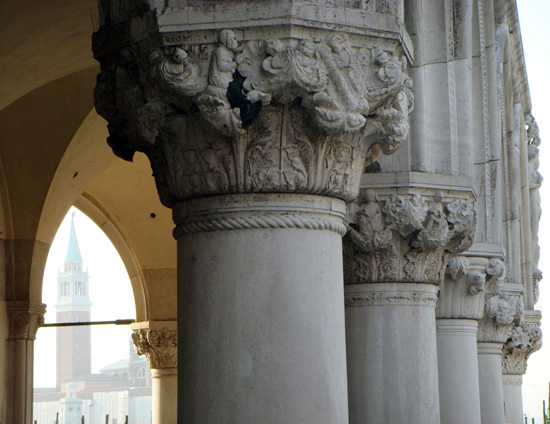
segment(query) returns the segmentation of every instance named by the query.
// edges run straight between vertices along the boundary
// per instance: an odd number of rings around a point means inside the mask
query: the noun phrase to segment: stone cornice
[[[133,333],[132,338],[137,355],[145,355],[151,369],[156,369],[177,368],[177,321],[150,321],[132,324]]]
[[[357,196],[362,169],[382,153],[391,154],[404,143],[408,134],[408,116],[413,106],[412,83],[407,74],[407,59],[400,41],[380,34],[348,34],[342,30],[315,28],[295,30],[293,26],[276,25],[243,32],[230,29],[185,32],[162,37],[151,35],[109,50],[103,49],[102,43],[116,43],[117,33],[113,28],[103,28],[96,37],[94,52],[102,67],[95,93],[96,110],[109,122],[109,144],[120,158],[131,160],[135,151],[143,151],[150,158],[162,203],[170,207],[176,202],[206,195],[259,192],[307,193],[334,196],[350,201]],[[115,31],[102,42],[101,32]],[[128,37],[128,31],[119,31],[118,37]],[[145,19],[141,26],[156,27]]]
[[[363,192],[364,200],[350,205],[348,215],[349,231],[344,240],[344,271],[346,284],[378,282],[427,282],[437,284],[441,282],[448,259],[453,255],[467,249],[472,244],[475,225],[475,214],[472,201],[466,199],[444,198],[441,192],[437,191],[430,193],[424,189],[425,194],[399,195],[394,194],[384,199],[380,199],[374,190],[369,189]]]
[[[25,301],[7,301],[7,308],[9,328],[9,339],[20,339],[35,340],[38,328],[44,323],[44,315],[46,311],[46,305],[44,304]]]

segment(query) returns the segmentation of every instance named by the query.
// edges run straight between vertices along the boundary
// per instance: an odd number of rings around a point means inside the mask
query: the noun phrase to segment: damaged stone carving
[[[357,196],[361,171],[382,153],[390,154],[403,144],[408,134],[408,117],[413,108],[412,81],[407,75],[407,61],[399,46],[391,43],[382,48],[366,42],[363,46],[352,45],[344,33],[324,32],[324,37],[312,39],[259,39],[239,41],[234,31],[226,29],[217,33],[216,43],[191,43],[159,48],[152,39],[101,56],[102,70],[98,77],[95,95],[96,109],[109,123],[109,144],[118,156],[130,161],[135,151],[145,152],[151,161],[161,201],[169,207],[177,201],[210,194],[256,192],[298,192],[336,196],[351,201]]]
[[[177,330],[169,330],[166,326],[160,330],[144,330],[146,329],[133,330],[132,338],[137,355],[145,355],[151,369],[177,368]]]
[[[352,206],[348,215],[349,231],[344,240],[344,267],[346,283],[405,281],[428,281],[439,283],[442,279],[445,266],[451,255],[469,247],[473,240],[473,233],[475,226],[475,214],[472,203],[468,200],[462,199],[445,202],[442,193],[435,192],[428,204],[423,196],[414,194],[408,197],[393,194],[386,201],[380,201],[373,190],[366,190],[366,202]]]
[[[511,329],[510,336],[504,345],[503,350],[502,364],[503,368],[503,374],[508,375],[521,375],[525,374],[527,367],[527,360],[531,354],[539,350],[542,346],[542,332],[539,324],[532,323],[526,323],[521,326],[516,326]]]

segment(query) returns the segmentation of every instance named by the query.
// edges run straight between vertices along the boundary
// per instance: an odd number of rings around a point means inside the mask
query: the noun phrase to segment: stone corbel
[[[38,329],[44,322],[44,315],[46,311],[46,305],[44,304],[26,301],[9,301],[7,304],[7,308],[9,327],[9,339],[18,339],[35,340]]]
[[[437,190],[430,195],[391,195],[382,201],[374,190],[368,189],[363,194],[365,201],[353,203],[348,212],[349,231],[344,240],[344,264],[345,280],[347,284],[370,282],[426,282],[438,284],[442,281],[447,263],[450,257],[467,249],[472,244],[475,225],[475,213],[472,201],[468,199],[445,199],[442,193]]]
[[[527,368],[527,361],[531,354],[539,350],[542,346],[542,332],[540,326],[540,311],[525,311],[524,318],[524,322],[519,326],[512,327],[509,337],[503,347],[502,367],[504,375],[524,375]]]
[[[133,334],[132,338],[136,352],[140,356],[145,355],[151,369],[158,369],[177,368],[177,321],[148,321],[146,322],[139,322],[132,325]]]

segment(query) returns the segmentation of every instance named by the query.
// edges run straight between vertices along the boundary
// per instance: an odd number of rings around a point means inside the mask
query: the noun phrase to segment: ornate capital
[[[25,301],[8,301],[7,304],[8,319],[9,325],[9,339],[20,339],[35,340],[38,328],[44,323],[44,315],[46,311],[46,305],[44,304]]]
[[[96,109],[109,123],[109,144],[118,156],[130,161],[136,151],[144,152],[150,158],[162,203],[168,206],[183,200],[205,195],[262,192],[295,192],[328,195],[350,200],[357,196],[361,171],[381,153],[390,154],[403,144],[408,134],[408,116],[413,107],[412,83],[407,74],[407,57],[400,38],[396,39],[391,31],[369,31],[366,27],[349,35],[336,23],[323,27],[273,24],[265,27],[224,29],[220,31],[191,29],[191,24],[171,25],[190,29],[172,34],[159,27],[162,17],[157,16],[157,22],[142,19],[140,36],[108,27],[100,29],[94,38],[94,54],[102,65],[95,92]],[[245,1],[236,1],[234,8],[245,7],[248,13],[255,8]],[[360,12],[357,23],[367,25],[366,12]],[[170,16],[183,16],[184,12],[174,9]]]
[[[145,355],[151,369],[177,368],[177,331],[175,328],[176,323],[175,322],[157,322],[137,323],[132,325],[133,331],[132,338],[137,355]]]
[[[522,295],[518,295],[508,294],[503,288],[503,282],[505,275],[505,264],[499,259],[491,259],[487,265],[486,291],[485,296],[483,317],[479,324],[478,337],[478,342],[488,342],[503,343],[507,340],[510,330],[514,324],[519,325],[523,317],[524,304]]]
[[[374,190],[369,189],[364,192],[365,201],[356,203],[351,206],[348,213],[349,231],[344,240],[344,266],[345,280],[347,284],[374,282],[419,282],[440,283],[449,257],[468,248],[472,244],[475,225],[475,213],[472,201],[465,199],[444,199],[442,193],[437,191],[430,195],[413,194],[409,196],[391,195],[385,200],[380,200]]]
[[[510,335],[503,347],[503,351],[502,366],[504,375],[524,375],[527,368],[527,360],[531,354],[539,350],[542,346],[542,332],[540,326],[540,312],[537,316],[532,316],[526,315],[525,322],[519,326],[514,326],[511,330]],[[525,311],[532,314],[537,311]]]

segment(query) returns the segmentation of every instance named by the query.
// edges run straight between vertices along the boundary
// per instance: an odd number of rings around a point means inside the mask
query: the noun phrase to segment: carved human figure
[[[237,67],[237,64],[235,60],[235,54],[238,48],[238,41],[232,30],[221,30],[218,36],[218,45],[211,58],[210,69],[208,80],[209,86],[218,88],[218,90],[220,97],[224,97],[230,82],[233,81],[233,74]]]
[[[179,47],[176,47],[171,55],[163,62],[162,67],[163,73],[168,77],[175,80],[184,81],[191,75],[193,71],[190,59],[188,53],[183,49]]]
[[[440,232],[443,228],[443,226],[447,226],[443,209],[442,199],[442,195],[439,191],[434,194],[432,202],[429,203],[424,227],[426,231],[433,232]]]
[[[358,213],[361,232],[365,233],[367,227],[370,229],[372,233],[373,233],[385,230],[385,219],[380,207],[377,194],[372,190],[370,189],[365,192],[366,201]]]
[[[539,223],[541,215],[541,198],[539,189],[542,183],[543,178],[539,171],[539,150],[537,146],[533,145],[528,145],[529,172],[530,207],[531,247],[532,245],[532,264],[533,270],[537,270],[540,256],[540,249],[538,243],[538,235]]]
[[[289,50],[284,48],[280,40],[269,40],[266,41],[265,50],[268,55],[262,62],[262,69],[272,75],[276,75],[282,72],[285,72],[290,65],[290,61]]]

